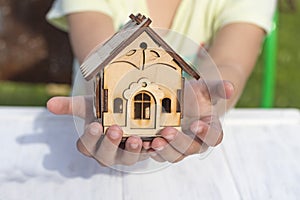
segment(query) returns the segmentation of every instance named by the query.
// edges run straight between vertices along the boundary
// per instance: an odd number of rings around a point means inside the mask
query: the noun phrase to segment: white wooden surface
[[[84,199],[135,200],[185,199],[189,200],[212,199],[300,199],[300,145],[297,145],[300,141],[300,115],[297,109],[267,110],[233,110],[226,116],[224,121],[225,137],[223,143],[212,151],[204,158],[198,155],[190,157],[181,162],[148,173],[142,170],[138,173],[128,173],[101,167],[93,160],[85,157],[77,152],[75,145],[78,136],[75,129],[72,117],[64,116],[55,116],[49,113],[43,108],[0,107],[0,149],[0,200],[35,199],[64,199],[80,200]]]

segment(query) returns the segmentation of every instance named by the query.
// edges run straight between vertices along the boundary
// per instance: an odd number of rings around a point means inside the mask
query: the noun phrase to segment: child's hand
[[[79,96],[77,97],[55,97],[49,100],[47,104],[47,107],[49,111],[55,114],[61,115],[65,114],[70,115],[74,115],[84,119],[87,124],[83,135],[78,139],[77,143],[77,147],[80,152],[85,155],[93,158],[98,161],[101,165],[106,166],[110,166],[116,164],[131,165],[139,161],[148,158],[148,153],[142,153],[142,140],[138,137],[134,136],[127,138],[124,149],[118,148],[121,143],[123,133],[121,128],[115,125],[110,127],[105,135],[103,133],[103,129],[101,124],[97,122],[92,122],[94,118],[92,115],[92,97],[85,97]]]
[[[158,161],[162,161],[177,162],[190,155],[200,153],[206,151],[209,146],[216,146],[222,141],[223,135],[222,127],[216,110],[217,105],[215,105],[219,99],[229,99],[232,95],[234,91],[233,85],[229,82],[225,81],[221,81],[213,83],[206,83],[202,80],[194,81],[187,82],[184,93],[184,118],[182,121],[182,129],[183,133],[172,127],[167,127],[161,131],[162,138],[156,138],[152,141],[151,146],[155,151],[151,155],[152,158]]]
[[[78,150],[85,155],[93,158],[99,162],[102,166],[111,166],[116,164],[131,165],[141,160],[151,157],[157,161],[162,161],[177,162],[189,155],[204,152],[210,146],[215,146],[221,142],[223,134],[221,124],[218,117],[213,110],[214,106],[212,102],[216,102],[220,98],[227,99],[232,96],[233,90],[232,84],[228,82],[221,82],[209,85],[209,90],[204,82],[201,80],[199,81],[193,81],[186,85],[184,99],[184,114],[185,118],[182,121],[182,128],[184,133],[178,131],[174,128],[168,127],[161,131],[162,138],[156,138],[151,142],[143,142],[139,137],[133,136],[129,137],[126,141],[124,149],[119,147],[121,143],[123,133],[121,128],[116,125],[110,127],[104,136],[102,125],[97,122],[93,122],[94,118],[92,110],[92,97],[85,97],[81,96],[75,97],[55,97],[49,100],[47,104],[48,110],[54,114],[63,115],[63,114],[74,115],[84,119],[87,124],[84,133],[77,142]]]

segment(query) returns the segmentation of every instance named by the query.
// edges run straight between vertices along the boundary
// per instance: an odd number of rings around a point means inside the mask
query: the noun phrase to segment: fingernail
[[[203,131],[203,127],[201,126],[193,126],[192,125],[191,130],[194,134],[201,133]]]
[[[130,143],[130,147],[133,149],[137,149],[139,145],[138,143]]]
[[[95,136],[98,135],[99,135],[99,131],[100,131],[98,127],[96,126],[91,126],[90,130],[90,134]]]
[[[175,133],[171,133],[169,134],[164,136],[165,139],[169,140],[173,140],[175,136]]]
[[[109,134],[110,138],[116,140],[114,139],[118,139],[120,137],[120,133],[116,131],[110,131]]]
[[[175,137],[178,133],[178,132],[177,130],[173,128],[168,127],[164,129],[162,133],[162,136],[169,141],[174,139]]]
[[[161,146],[157,147],[153,147],[153,149],[157,150],[155,151],[160,151],[164,149],[164,146]]]

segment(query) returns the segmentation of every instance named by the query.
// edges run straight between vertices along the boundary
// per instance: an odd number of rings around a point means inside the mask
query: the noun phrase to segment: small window
[[[171,113],[171,100],[168,98],[164,98],[162,101],[162,113]]]
[[[120,98],[116,98],[114,99],[114,103],[113,112],[116,113],[123,113],[123,100]]]
[[[149,120],[150,120],[150,115],[151,99],[150,94],[149,96],[146,92],[142,92],[138,94],[134,97],[134,119]]]
[[[143,99],[143,94],[145,93],[141,93],[137,95],[134,97],[135,102],[136,101],[142,101]]]

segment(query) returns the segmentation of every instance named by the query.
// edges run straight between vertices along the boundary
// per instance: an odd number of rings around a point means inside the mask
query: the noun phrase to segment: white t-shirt
[[[276,4],[276,0],[265,0],[261,1],[257,0],[182,0],[178,8],[171,27],[172,30],[184,35],[188,37],[198,44],[208,44],[214,36],[218,29],[225,25],[230,23],[241,22],[254,24],[269,32],[272,28],[272,19]],[[140,13],[146,16],[149,16],[146,0],[56,0],[47,15],[49,22],[61,29],[67,31],[68,29],[65,16],[70,13],[86,11],[98,11],[112,17],[116,31],[127,21],[130,19],[128,17],[131,13],[135,14]]]
[[[257,0],[182,0],[179,6],[172,22],[171,28],[174,37],[164,38],[169,45],[186,60],[193,64],[202,51],[206,54],[200,47],[208,47],[213,39],[217,31],[226,24],[241,22],[254,24],[263,29],[268,33],[272,30],[272,20],[276,5],[276,0],[265,0],[261,1]],[[56,0],[47,15],[47,20],[55,26],[63,30],[68,31],[68,24],[65,16],[71,13],[87,11],[94,11],[103,13],[109,16],[113,19],[114,27],[116,31],[129,20],[129,15],[140,13],[149,18],[149,9],[148,11],[146,0]],[[78,70],[78,62],[75,60],[73,68],[73,76],[74,81]]]

